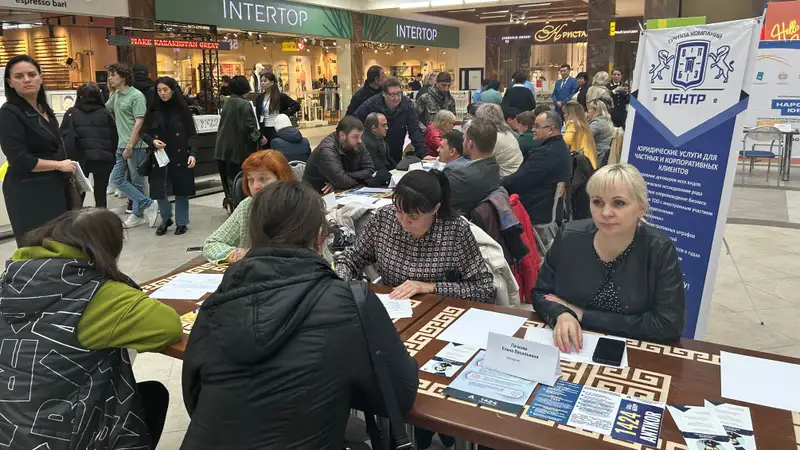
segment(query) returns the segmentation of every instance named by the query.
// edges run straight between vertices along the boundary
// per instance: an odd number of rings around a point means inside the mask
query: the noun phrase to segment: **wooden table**
[[[632,340],[627,340],[629,365],[626,370],[581,363],[562,362],[563,380],[665,403],[683,405],[703,405],[703,400],[728,402],[750,407],[758,449],[800,450],[800,414],[724,399],[720,395],[720,350],[769,359],[798,363],[796,359],[717,345],[683,338],[676,346],[668,346]],[[506,450],[529,449],[643,449],[648,447],[617,440],[610,437],[526,416],[531,398],[520,415],[514,415],[443,396],[442,392],[453,379],[420,371],[420,383],[414,407],[406,418],[411,424],[498,449]],[[421,366],[448,344],[435,338],[472,307],[525,317],[529,320],[514,336],[523,338],[526,328],[546,327],[534,312],[458,300],[445,299],[429,313],[400,335],[407,348]],[[665,412],[659,450],[688,450],[669,413]]]
[[[153,293],[181,273],[204,274],[225,273],[226,267],[206,262],[203,257],[199,256],[176,269],[168,274],[150,281],[141,286],[142,290],[148,294]],[[413,318],[393,319],[397,331],[401,333],[427,314],[444,299],[434,295],[420,295],[411,300]],[[198,300],[159,300],[172,307],[180,316],[197,309],[199,303],[207,298],[210,294]],[[181,341],[170,346],[162,352],[167,355],[179,359],[183,359],[190,329],[186,326]],[[370,285],[371,289],[377,293],[388,294],[393,289],[386,286]]]

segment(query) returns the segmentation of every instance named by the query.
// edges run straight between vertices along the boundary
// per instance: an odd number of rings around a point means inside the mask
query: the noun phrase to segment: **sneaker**
[[[132,214],[123,222],[123,226],[125,229],[129,229],[137,227],[146,223],[146,219],[143,217],[138,217]]]
[[[123,196],[119,189],[116,189],[114,192],[115,197],[120,198],[124,197]]]
[[[106,195],[110,195],[114,194],[116,190],[113,186],[108,186],[106,190]]]
[[[128,200],[125,213],[126,212],[128,214],[132,214],[133,204],[131,200]]]
[[[144,211],[144,216],[148,223],[151,228],[155,228],[157,224],[159,217],[159,212],[157,202],[153,201],[151,205]]]

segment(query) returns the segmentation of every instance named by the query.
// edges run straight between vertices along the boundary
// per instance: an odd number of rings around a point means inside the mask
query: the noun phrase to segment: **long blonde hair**
[[[598,71],[593,78],[593,82],[592,85],[595,86],[599,86],[606,87],[609,81],[609,76],[608,72],[602,71]]]
[[[602,119],[611,122],[612,120],[611,116],[608,109],[607,104],[603,100],[598,98],[593,100],[587,104],[587,109],[594,112],[594,118]]]
[[[581,148],[586,153],[597,154],[596,146],[594,141],[594,137],[582,106],[578,102],[570,101],[564,106],[563,110],[566,120],[574,124],[576,132],[575,140],[577,144],[575,145],[582,145],[585,141],[587,148]]]
[[[607,165],[599,169],[592,175],[587,184],[587,193],[591,196],[598,196],[607,191],[614,188],[620,182],[626,186],[633,197],[646,211],[649,210],[649,206],[647,186],[645,181],[641,174],[635,166],[625,163]]]

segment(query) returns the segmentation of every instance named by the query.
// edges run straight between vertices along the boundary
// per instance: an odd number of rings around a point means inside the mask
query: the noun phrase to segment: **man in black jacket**
[[[353,115],[363,122],[369,114],[375,112],[383,114],[386,118],[388,123],[387,141],[390,149],[390,156],[395,162],[403,159],[404,144],[407,133],[414,148],[414,154],[422,160],[426,155],[424,140],[417,112],[411,100],[403,94],[400,81],[394,77],[390,77],[384,85],[382,95],[373,96],[358,108]]]
[[[387,79],[383,67],[376,65],[372,65],[367,72],[367,79],[363,86],[352,96],[351,101],[346,111],[346,115],[354,115],[355,111],[365,102],[372,97],[380,93]]]
[[[338,124],[335,132],[324,138],[312,153],[308,160],[303,179],[315,189],[323,194],[327,194],[337,189],[348,189],[361,185],[365,185],[373,176],[375,172],[374,166],[368,152],[363,148],[361,139],[364,131],[364,127],[361,121],[352,116],[345,116]]]
[[[496,126],[485,118],[477,118],[472,120],[464,137],[463,149],[464,155],[471,160],[470,164],[454,170],[446,167],[444,172],[450,182],[451,194],[451,207],[459,213],[468,217],[475,208],[493,191],[500,185],[499,167],[493,154],[498,132]]]
[[[533,148],[517,172],[503,179],[503,185],[510,194],[518,194],[522,203],[534,225],[551,223],[552,219],[553,204],[555,193],[558,183],[570,181],[572,173],[572,162],[570,151],[561,134],[562,121],[560,115],[554,111],[547,111],[537,117],[533,126],[534,139],[541,144],[537,147]]]
[[[133,66],[133,71],[134,79],[133,86],[138,90],[144,94],[147,101],[147,106],[151,105],[156,95],[156,87],[154,82],[150,78],[149,70],[147,66],[143,64],[137,64]]]
[[[506,91],[501,106],[504,107],[516,107],[520,112],[533,111],[536,107],[536,103],[534,95],[529,88],[525,86],[527,79],[527,74],[523,71],[519,71],[514,74],[513,80],[515,84]]]
[[[362,139],[363,143],[371,158],[377,174],[370,181],[369,185],[373,187],[388,185],[391,178],[390,170],[393,170],[396,166],[396,162],[390,158],[388,145],[385,140],[388,129],[388,123],[386,118],[383,114],[377,113],[370,113],[367,117],[364,123],[365,129]]]

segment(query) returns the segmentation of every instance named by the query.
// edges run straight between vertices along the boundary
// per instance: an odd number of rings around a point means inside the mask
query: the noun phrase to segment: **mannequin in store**
[[[251,92],[256,93],[261,92],[261,78],[260,73],[266,68],[260,63],[256,63],[250,76],[250,82]]]
[[[264,66],[264,70],[271,73],[274,73],[277,80],[278,86],[279,91],[282,92],[284,91],[284,85],[283,80],[280,75],[279,73],[275,73],[272,64],[268,64]]]

